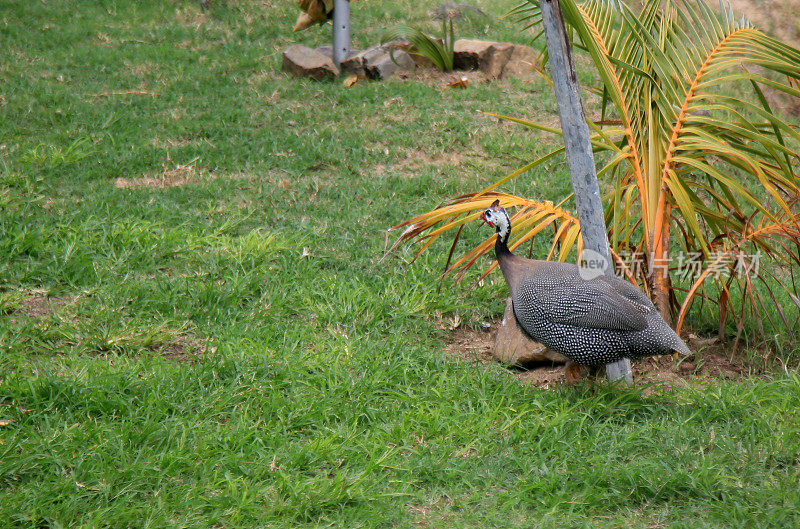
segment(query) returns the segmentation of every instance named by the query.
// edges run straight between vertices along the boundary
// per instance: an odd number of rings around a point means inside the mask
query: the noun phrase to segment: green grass
[[[314,46],[328,43],[329,26],[291,34],[296,11],[291,3],[221,0],[205,15],[195,1],[0,2],[0,209],[0,524],[4,527],[789,527],[799,525],[800,377],[785,374],[682,390],[585,386],[549,392],[521,385],[502,369],[456,362],[442,353],[444,333],[436,330],[436,315],[457,313],[471,325],[500,314],[506,289],[497,276],[476,290],[437,281],[448,245],[427,253],[411,268],[400,257],[381,262],[386,228],[450,196],[489,183],[551,145],[552,139],[487,119],[477,109],[553,120],[554,103],[545,82],[475,83],[462,92],[415,81],[360,82],[353,86],[290,79],[279,70],[281,50],[294,41]],[[420,22],[435,3],[358,1],[353,7],[356,46],[376,42],[384,28],[399,21]],[[515,193],[557,198],[569,190],[566,169],[556,162],[513,184]],[[516,29],[495,20],[456,28],[458,35],[526,42]],[[183,186],[156,188],[134,184],[171,176],[186,178]],[[494,17],[515,2],[480,3]],[[465,244],[477,242],[485,232],[476,226],[465,230]]]

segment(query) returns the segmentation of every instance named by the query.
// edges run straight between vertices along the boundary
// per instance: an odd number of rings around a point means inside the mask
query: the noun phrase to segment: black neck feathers
[[[500,228],[498,227],[496,240],[495,245],[495,251],[497,256],[511,254],[507,244],[510,234],[511,229],[510,220],[506,214],[506,225],[505,229]]]

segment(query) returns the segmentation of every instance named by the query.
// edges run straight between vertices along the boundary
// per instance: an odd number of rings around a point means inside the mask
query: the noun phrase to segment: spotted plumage
[[[498,232],[495,250],[500,267],[511,292],[514,313],[520,325],[533,339],[564,355],[576,363],[591,366],[608,364],[623,359],[674,353],[690,354],[690,350],[675,332],[664,320],[647,296],[633,284],[615,276],[602,275],[587,279],[576,264],[525,259],[510,252],[507,243],[511,228],[510,219],[497,200],[481,217]]]

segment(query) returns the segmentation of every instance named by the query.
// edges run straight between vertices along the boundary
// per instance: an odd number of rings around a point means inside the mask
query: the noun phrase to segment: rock
[[[513,45],[513,49],[510,57],[503,70],[503,75],[507,77],[531,77],[535,76],[539,67],[539,53],[531,47],[522,45]]]
[[[413,72],[416,66],[412,58],[407,52],[400,50],[394,50],[392,53],[394,60],[387,49],[379,47],[364,54],[363,58],[364,62],[364,67],[367,77],[371,79],[385,79],[393,75],[403,72]]]
[[[329,45],[325,45],[315,48],[314,50],[327,56],[332,58],[333,56],[333,47]]]
[[[538,362],[545,362],[566,363],[566,357],[529,338],[518,324],[514,315],[511,298],[509,296],[501,325],[497,331],[494,348],[492,353],[495,358],[508,365],[521,365]]]
[[[454,67],[458,69],[472,70],[478,69],[481,61],[490,53],[492,48],[495,43],[490,41],[459,39],[454,44]]]
[[[399,38],[386,42],[381,45],[384,49],[388,50],[393,48],[405,51],[409,51],[414,47],[410,40],[403,38]]]
[[[413,50],[409,54],[412,59],[417,67],[424,68],[436,68],[435,64],[428,58],[422,55],[413,52]]]
[[[514,45],[509,43],[499,43],[493,47],[493,53],[490,53],[484,62],[480,65],[479,69],[483,71],[487,80],[494,80],[499,79],[504,75],[506,66],[513,52]]]
[[[366,71],[365,73],[363,58],[364,51],[360,50],[351,50],[345,58],[340,62],[340,70],[343,75],[351,75],[366,76]]]
[[[498,79],[503,76],[503,71],[511,56],[514,48],[514,44],[479,40],[459,39],[454,44],[454,65],[455,69],[472,70],[480,70],[486,74],[487,79]]]
[[[338,75],[338,71],[331,57],[305,46],[299,45],[292,45],[284,51],[282,66],[283,70],[297,77],[309,77],[313,79],[319,80],[327,78],[333,78]]]
[[[340,70],[343,75],[353,75],[366,76],[366,58],[374,60],[386,52],[379,46],[373,46],[363,50],[353,50],[344,58],[340,64]]]
[[[414,71],[416,65],[410,55],[401,48],[410,46],[409,41],[393,41],[383,45],[370,47],[362,51],[352,51],[340,64],[342,74],[365,76],[371,79],[384,79],[397,73]],[[393,61],[390,52],[394,55],[397,64]],[[397,47],[392,51],[393,46]]]

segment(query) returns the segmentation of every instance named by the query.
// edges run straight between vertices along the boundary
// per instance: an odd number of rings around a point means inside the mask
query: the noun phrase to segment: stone
[[[388,49],[383,46],[376,45],[368,48],[363,51],[362,55],[362,59],[365,65],[375,62],[388,53]]]
[[[402,49],[408,41],[393,41],[383,45],[372,46],[364,50],[351,52],[340,64],[342,74],[365,76],[371,79],[384,79],[398,73],[413,71],[416,66],[410,55]],[[391,52],[396,60],[392,62]]]
[[[283,70],[297,77],[307,77],[318,80],[329,78],[335,78],[338,74],[338,70],[333,62],[332,58],[320,52],[302,45],[292,45],[284,51],[282,66]]]
[[[398,73],[413,71],[416,66],[410,55],[401,48],[406,44],[411,45],[406,41],[393,41],[383,45],[372,46],[362,51],[352,51],[340,64],[342,74],[365,76],[371,79],[384,79]],[[393,62],[390,52],[395,56]]]
[[[388,50],[393,48],[405,51],[411,51],[414,47],[410,40],[403,38],[399,38],[386,42],[381,45],[384,49]]]
[[[340,64],[341,74],[367,76],[366,69],[368,61],[373,62],[387,52],[380,46],[372,46],[364,50],[353,50],[344,58]]]
[[[314,49],[316,51],[332,58],[333,56],[333,47],[329,45],[323,45],[325,46],[321,46]]]
[[[363,55],[366,50],[351,50],[345,58],[340,62],[340,70],[343,75],[352,75],[367,76],[364,67]]]
[[[464,39],[459,39],[454,44],[454,65],[455,69],[472,70],[479,70],[485,73],[487,79],[498,79],[502,77],[506,65],[511,57],[514,47],[511,43]]]
[[[471,70],[475,70],[479,69],[480,62],[486,58],[495,43],[490,41],[459,39],[454,44],[454,66],[456,69]]]
[[[505,68],[513,52],[514,45],[509,43],[498,43],[492,47],[492,51],[478,67],[484,73],[487,80],[496,80],[501,78],[505,73]]]
[[[364,67],[367,77],[371,79],[385,79],[393,75],[404,72],[406,73],[414,71],[416,66],[412,58],[407,52],[400,50],[394,50],[392,53],[394,60],[387,49],[380,47],[363,54]]]
[[[433,61],[423,55],[416,53],[415,54],[413,49],[409,54],[414,62],[416,67],[423,68],[437,68],[433,62]]]
[[[540,68],[539,59],[539,53],[534,49],[528,46],[522,45],[513,45],[513,49],[510,57],[503,70],[503,75],[507,77],[529,78],[535,76]]]
[[[540,362],[567,363],[567,358],[563,355],[551,350],[527,336],[517,322],[513,310],[512,299],[508,297],[503,319],[497,331],[494,347],[492,353],[495,358],[507,365],[522,365]]]

